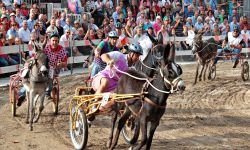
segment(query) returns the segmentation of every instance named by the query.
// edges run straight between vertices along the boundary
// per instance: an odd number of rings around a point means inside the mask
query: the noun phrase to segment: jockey
[[[106,63],[102,61],[101,57],[100,57],[102,54],[114,51],[118,51],[119,50],[116,46],[117,40],[119,37],[117,32],[115,31],[110,31],[108,35],[108,41],[101,41],[100,43],[94,51],[95,55],[94,60],[92,66],[91,74],[91,78],[93,78],[95,75],[106,67]]]
[[[47,44],[44,49],[44,53],[47,55],[48,59],[49,75],[50,80],[51,78],[51,82],[49,82],[49,85],[46,91],[46,96],[47,94],[50,98],[50,94],[52,89],[52,79],[60,74],[59,73],[59,72],[61,68],[63,68],[67,67],[67,53],[65,49],[60,45],[59,44],[59,35],[56,33],[52,33],[50,36],[50,44]],[[22,87],[19,93],[19,99],[17,104],[19,107],[24,100],[26,91],[24,87]]]
[[[243,39],[241,35],[240,36],[239,28],[236,24],[233,28],[233,32],[229,32],[225,38],[222,44],[222,48],[224,49],[218,49],[217,55],[215,59],[214,60],[214,64],[216,64],[219,59],[219,56],[221,56],[223,52],[230,52],[234,55],[232,55],[232,59],[234,62],[233,68],[237,68],[236,67],[239,62],[239,56],[238,56],[242,49]]]
[[[113,92],[117,85],[119,79],[122,75],[122,73],[118,72],[113,66],[117,67],[120,70],[125,72],[129,69],[127,68],[131,66],[139,59],[139,56],[143,54],[143,50],[139,44],[130,44],[128,47],[128,54],[124,54],[118,51],[115,51],[111,52],[101,55],[101,58],[103,62],[107,63],[107,65],[105,69],[101,71],[93,78],[92,85],[93,89],[97,92],[95,93],[98,94],[105,92]],[[101,106],[100,111],[102,108]]]

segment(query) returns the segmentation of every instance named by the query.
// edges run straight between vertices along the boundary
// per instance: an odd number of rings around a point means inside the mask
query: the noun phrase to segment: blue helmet
[[[239,31],[239,26],[238,25],[234,25],[233,28],[233,30],[235,30]]]
[[[118,21],[115,25],[115,28],[120,29],[122,28],[122,24],[119,22]]]
[[[137,53],[141,55],[143,54],[143,52],[142,47],[138,44],[133,43],[128,46],[128,50],[131,52]]]

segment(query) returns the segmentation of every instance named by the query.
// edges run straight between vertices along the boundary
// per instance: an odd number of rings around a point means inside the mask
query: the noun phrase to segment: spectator
[[[30,39],[30,32],[28,28],[28,25],[27,20],[24,20],[22,24],[22,27],[19,29],[18,34],[20,39],[21,37],[22,42],[26,44],[28,44],[28,43]]]
[[[18,24],[19,28],[20,26],[21,28],[22,24],[24,18],[20,13],[20,8],[16,8],[15,19],[15,20]]]
[[[22,3],[20,10],[20,14],[26,18],[24,19],[28,19],[29,10],[27,9],[26,4],[27,3]]]
[[[233,20],[234,21],[230,22],[230,31],[233,32],[233,30],[234,26],[238,26],[239,28],[239,24],[235,15],[233,18]]]
[[[213,31],[214,36],[220,36],[221,35],[220,30],[218,24],[214,24]]]
[[[160,44],[168,44],[169,40],[169,35],[165,25],[163,24],[161,27],[161,28],[157,34],[158,42]]]
[[[125,6],[123,1],[121,0],[119,3],[119,5],[121,9],[121,13],[122,13],[124,18],[123,18],[124,20],[127,16],[127,13],[126,6]]]
[[[122,7],[118,6],[117,5],[116,10],[112,15],[112,17],[115,23],[116,23],[119,17],[119,15],[121,12],[121,8]]]
[[[56,25],[56,20],[55,19],[51,19],[50,24],[51,25],[47,28],[46,33],[49,34],[54,33],[58,34],[58,31]],[[65,28],[64,30],[66,30]]]
[[[80,22],[77,20],[75,20],[74,23],[74,25],[72,29],[72,33],[73,37],[78,34],[78,30],[81,26],[80,27]]]
[[[40,35],[43,36],[45,36],[46,32],[45,28],[43,28],[43,24],[40,20],[38,23],[40,31]]]
[[[243,30],[246,26],[248,31],[249,29],[250,31],[250,22],[248,20],[247,16],[243,16],[242,22],[241,20],[240,23],[240,29]]]
[[[210,20],[209,24],[210,22],[210,25],[213,25],[215,22],[214,14],[212,10],[210,10],[207,12],[207,16],[208,16]]]
[[[225,17],[223,23],[220,24],[219,27],[222,35],[226,35],[227,33],[226,27],[229,26],[229,30],[230,28],[229,24],[227,18],[228,17]]]
[[[132,17],[133,15],[134,20],[136,20],[138,12],[139,12],[138,6],[136,0],[131,0],[131,8],[130,6],[132,13]]]
[[[172,24],[172,26],[175,31],[175,35],[178,36],[183,36],[183,18],[181,18],[181,17],[177,15],[175,19],[176,19]]]
[[[64,48],[66,49],[68,57],[72,56],[70,47],[69,46],[70,44],[67,45],[66,42],[68,42],[72,41],[71,30],[70,29],[66,29],[65,32],[60,38],[59,42],[64,44]]]
[[[159,16],[160,14],[161,18],[165,18],[164,17],[166,14],[166,9],[164,5],[162,8],[161,6],[161,10]]]
[[[143,12],[141,12],[140,15],[136,20],[136,25],[139,25],[141,23],[139,22],[144,22],[145,20],[145,13]],[[159,17],[160,17],[160,16],[159,15]]]
[[[94,23],[94,21],[95,23],[94,18],[92,18],[90,19],[89,28],[95,30],[93,31],[97,31],[99,29],[98,26]]]
[[[161,28],[162,22],[161,18],[162,17],[158,16],[157,15],[155,23],[153,24],[154,34],[157,35],[157,34]]]
[[[149,20],[151,24],[154,24],[155,22],[155,15],[153,11],[149,11]]]
[[[213,31],[211,30],[211,26],[206,26],[205,31],[203,35],[206,36],[213,36]]]
[[[83,13],[82,16],[82,26],[85,31],[87,31],[89,26],[90,19],[91,17],[90,18],[91,15],[87,13]],[[63,26],[62,25],[62,27],[63,27]]]
[[[58,33],[60,37],[64,34],[64,30],[62,26],[61,25],[61,20],[60,19],[56,19],[56,26]]]
[[[198,16],[199,16],[199,11],[197,11],[199,10],[195,11],[194,16],[191,17],[192,19],[193,26],[196,24]]]
[[[41,39],[40,28],[39,23],[37,22],[35,23],[33,28],[35,28],[31,31],[35,34],[35,38],[39,43]]]
[[[241,34],[247,34],[248,39],[250,35],[250,29],[249,31],[248,26],[244,26],[242,30],[241,29]]]
[[[93,16],[95,11],[96,11],[96,7],[95,2],[94,0],[89,0],[86,2],[85,9],[86,11],[91,13],[92,17]]]
[[[12,27],[8,30],[6,35],[7,39],[10,39],[10,37],[14,38],[17,37],[18,37],[18,35],[17,28],[18,30],[17,25],[16,23],[12,23],[11,26]]]
[[[219,8],[220,6],[223,11],[224,9],[224,14],[227,15],[228,13],[229,7],[228,6],[228,2],[230,1],[226,0],[219,0],[218,4]],[[224,16],[221,17],[224,18]],[[222,20],[221,21],[222,23]]]
[[[105,3],[104,2],[105,0],[102,2],[105,4],[104,9],[104,16],[110,18],[112,15],[114,11],[113,7],[113,3],[112,0],[110,0]],[[112,2],[112,7],[111,5]]]
[[[89,29],[88,30],[84,38],[84,40],[92,40],[96,39],[95,31],[91,28]]]
[[[194,13],[192,5],[190,5],[187,7],[187,11],[185,15],[185,18],[194,16]]]
[[[151,27],[152,27],[152,25],[149,20],[149,17],[147,17],[146,16],[145,21],[143,25],[143,32],[147,32],[148,28]]]
[[[64,27],[66,24],[66,16],[65,12],[62,12],[60,16],[60,23],[61,27]]]
[[[27,21],[28,25],[28,28],[31,32],[33,29],[34,25],[36,21],[35,18],[35,14],[34,13],[30,13],[30,17]]]
[[[93,15],[93,16],[95,19],[95,25],[96,23],[99,27],[101,25],[104,18],[103,12],[102,11],[104,7],[103,6],[103,2],[102,4],[101,0],[96,0],[95,5],[96,10],[95,11]]]
[[[200,15],[197,19],[197,21],[194,27],[197,32],[201,33],[202,32],[204,28],[203,29],[204,25],[202,22],[203,22],[203,21],[201,16]]]
[[[138,39],[141,38],[143,35],[143,30],[141,26],[137,26],[136,28],[136,32],[134,36],[134,40],[136,41],[140,40]]]
[[[186,25],[189,30],[193,25],[192,20],[192,19],[193,18],[189,17],[186,19]]]
[[[236,17],[237,22],[239,22],[239,18],[240,19],[238,15],[236,10],[234,9],[233,8],[232,13],[230,16],[229,14],[228,21],[231,22],[233,21],[233,17]]]
[[[130,20],[128,20],[125,27],[125,35],[129,37],[130,38],[134,37],[133,36],[133,32],[132,21]]]

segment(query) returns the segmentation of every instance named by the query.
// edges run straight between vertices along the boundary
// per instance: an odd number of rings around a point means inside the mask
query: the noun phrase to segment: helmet
[[[118,33],[115,31],[111,31],[108,33],[108,37],[111,38],[119,38]]]
[[[238,25],[234,25],[233,28],[233,30],[235,30],[239,31],[239,29]]]
[[[115,28],[120,29],[122,28],[122,24],[119,22],[118,21],[115,25]]]
[[[143,52],[142,47],[138,44],[133,43],[128,46],[128,50],[131,52],[137,53],[141,55],[143,54]]]
[[[53,32],[49,34],[51,35],[49,36],[51,40],[52,37],[56,37],[60,38],[59,34],[57,32]]]

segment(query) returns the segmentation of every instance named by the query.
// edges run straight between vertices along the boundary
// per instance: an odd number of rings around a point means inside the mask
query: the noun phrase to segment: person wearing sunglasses
[[[218,49],[216,59],[215,57],[214,64],[216,64],[222,54],[226,52],[227,53],[231,53],[232,55],[232,61],[234,62],[233,69],[234,67],[235,69],[239,62],[239,55],[242,49],[243,39],[240,33],[239,27],[238,25],[234,25],[233,27],[233,31],[228,33],[224,40],[222,44],[222,49]]]

